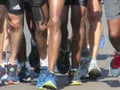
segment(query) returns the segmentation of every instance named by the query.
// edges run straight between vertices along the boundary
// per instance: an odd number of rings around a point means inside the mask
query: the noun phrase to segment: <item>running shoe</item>
[[[6,80],[7,76],[5,66],[0,65],[0,83],[4,82]]]
[[[40,63],[38,50],[35,42],[33,38],[31,38],[31,51],[28,58],[29,60],[29,62],[30,66],[34,68],[34,67],[38,66],[39,62]]]
[[[86,58],[88,58],[90,55],[90,50],[88,48],[86,49],[82,52],[82,55],[81,55],[83,59]]]
[[[88,74],[90,79],[97,79],[100,75],[101,77],[101,71],[97,64],[96,60],[92,59],[90,63],[90,65],[88,69]]]
[[[102,49],[104,48],[106,42],[105,41],[105,36],[103,34],[102,36],[99,48]]]
[[[13,63],[11,63],[7,65],[7,74],[8,76],[6,80],[6,84],[18,84],[19,83],[18,70],[18,65]]]
[[[54,73],[50,72],[48,69],[48,67],[41,67],[41,69],[38,79],[37,84],[37,88],[40,90],[50,89],[53,90],[57,89],[56,80],[55,82],[55,77]]]
[[[82,84],[80,80],[79,73],[79,72],[78,68],[73,68],[75,69],[71,69],[68,74],[68,81],[69,85],[81,85]]]
[[[114,57],[110,64],[110,71],[112,75],[113,76],[115,76],[116,77],[120,75],[120,55],[116,53],[115,52]]]
[[[30,70],[28,66],[28,63],[26,62],[21,62],[20,64],[19,62],[20,70],[20,71],[18,75],[19,76],[19,80],[22,82],[30,82],[31,80],[30,74]]]
[[[90,65],[91,58],[88,56],[84,57],[81,58],[79,69],[80,67],[79,71],[80,69],[79,73],[81,73],[79,75],[81,79],[85,78],[89,78],[87,77],[88,71],[88,69]]]
[[[70,43],[68,43],[68,48],[66,52],[65,52],[61,50],[60,49],[59,54],[57,62],[57,68],[58,72],[62,74],[66,74],[68,72],[70,65],[69,55],[71,51]]]

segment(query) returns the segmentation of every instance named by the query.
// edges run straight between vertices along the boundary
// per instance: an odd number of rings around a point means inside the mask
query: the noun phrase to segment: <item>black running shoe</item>
[[[59,52],[59,54],[57,62],[57,68],[59,73],[64,74],[68,72],[70,65],[69,55],[71,51],[70,43],[68,41],[68,50],[65,52],[64,53],[61,49]]]
[[[32,37],[31,40],[31,51],[28,58],[29,58],[29,63],[31,67],[36,68],[34,67],[38,66],[39,62],[40,63],[38,50],[35,42]]]

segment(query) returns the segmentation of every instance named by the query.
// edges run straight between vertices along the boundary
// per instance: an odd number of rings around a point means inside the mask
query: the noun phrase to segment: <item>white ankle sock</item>
[[[41,59],[40,57],[40,66],[47,66],[48,68],[48,54],[47,57],[45,59]]]

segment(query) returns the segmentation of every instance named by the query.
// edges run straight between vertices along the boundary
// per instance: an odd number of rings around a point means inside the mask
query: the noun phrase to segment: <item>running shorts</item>
[[[23,13],[24,11],[24,0],[5,0],[5,4],[8,10],[8,13],[10,13],[18,15]]]
[[[5,0],[0,0],[0,5],[3,4],[5,4]]]
[[[29,2],[30,2],[32,6],[36,7],[40,7],[46,2],[48,1],[46,0],[29,0]]]
[[[87,4],[87,0],[65,0],[65,5],[73,5],[86,6]]]
[[[116,19],[116,18],[120,18],[120,0],[104,0],[103,4],[104,3],[105,12],[107,20]]]

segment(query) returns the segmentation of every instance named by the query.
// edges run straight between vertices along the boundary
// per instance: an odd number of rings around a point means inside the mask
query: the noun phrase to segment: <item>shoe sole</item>
[[[39,88],[36,90],[48,90],[45,88]]]
[[[57,90],[57,87],[50,81],[46,82],[43,86],[44,88],[52,90]]]
[[[19,82],[20,81],[15,82],[10,80],[10,81],[5,82],[5,84],[10,85],[18,84]]]
[[[89,77],[89,79],[96,79],[100,76],[101,76],[100,70],[99,72],[97,69],[94,69],[92,70],[88,73]]]
[[[26,79],[20,79],[20,82],[31,82],[31,77],[27,77]]]
[[[74,82],[70,83],[71,86],[82,85],[82,83],[78,81],[72,81]]]

